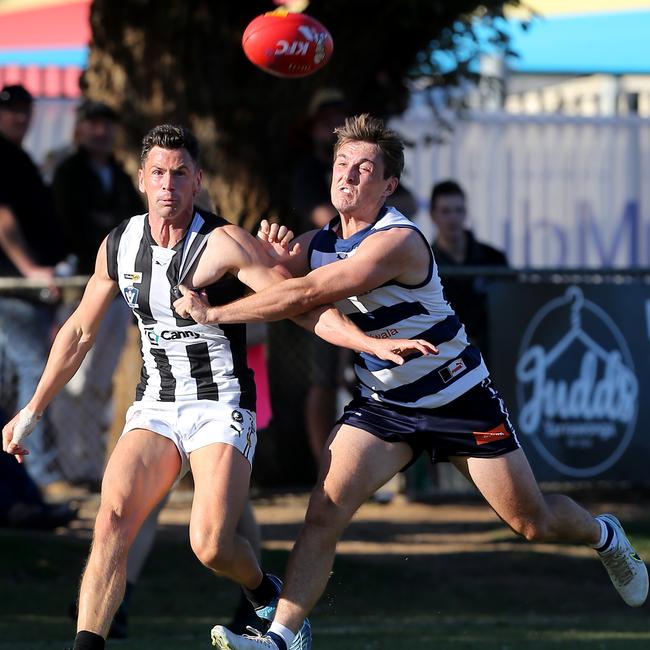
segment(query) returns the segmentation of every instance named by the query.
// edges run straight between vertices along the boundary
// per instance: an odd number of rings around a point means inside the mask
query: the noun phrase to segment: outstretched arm
[[[292,318],[297,324],[313,331],[323,339],[334,345],[373,355],[380,359],[393,362],[399,365],[404,364],[404,358],[418,352],[425,355],[438,353],[437,347],[424,340],[420,339],[377,339],[366,335],[351,321],[334,307],[321,307]]]
[[[117,285],[107,274],[106,244],[104,240],[99,250],[94,274],[89,281],[79,306],[59,331],[52,346],[45,369],[34,394],[29,403],[2,429],[3,449],[7,452],[16,456],[20,462],[21,457],[29,453],[22,445],[22,439],[31,432],[46,407],[77,371],[94,340],[103,315],[117,292]]]
[[[291,318],[295,323],[312,332],[333,345],[371,354],[381,359],[391,361],[401,366],[405,357],[417,352],[424,354],[437,354],[437,348],[428,342],[420,339],[377,339],[366,335],[351,321],[335,308],[327,305],[309,311]],[[174,303],[175,310],[183,318],[191,317],[196,321],[204,324],[217,323],[211,316],[214,312],[203,292],[195,292],[181,285],[180,289],[183,296]]]
[[[289,273],[280,265],[244,230],[234,227],[224,227],[212,235],[194,278],[194,286],[205,286],[219,277],[226,271],[230,271],[244,283],[255,291],[261,292],[271,290],[279,284],[285,284]],[[417,351],[425,354],[438,352],[433,346],[423,341],[393,340],[379,340],[367,336],[354,324],[329,304],[324,304],[291,317],[297,324],[315,333],[325,340],[335,345],[365,352],[396,363],[403,363],[402,356]],[[181,286],[182,297],[174,303],[175,310],[183,317],[191,317],[199,323],[221,323],[214,315],[219,308],[210,306],[204,294]],[[302,239],[302,251],[307,251],[309,242]],[[294,259],[294,269],[301,265],[300,259]],[[211,248],[219,251],[219,255],[210,255]],[[242,319],[228,322],[244,322]]]
[[[365,241],[353,256],[332,263],[312,271],[303,277],[292,278],[260,288],[257,293],[228,304],[211,307],[206,315],[210,322],[229,323],[271,321],[294,317],[324,305],[329,305],[345,298],[362,294],[394,280],[416,285],[427,276],[430,254],[419,235],[410,229],[393,229],[375,234]]]

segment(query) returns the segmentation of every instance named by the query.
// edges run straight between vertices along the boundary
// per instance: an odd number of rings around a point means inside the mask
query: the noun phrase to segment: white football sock
[[[297,634],[293,632],[290,629],[280,623],[272,622],[269,631],[274,633],[281,637],[285,641],[287,648],[290,648]]]
[[[598,549],[598,553],[604,553],[610,550],[618,543],[616,531],[613,527],[611,528],[612,536],[609,544],[606,548],[602,548],[606,544],[610,529],[604,521],[597,517],[596,520],[600,527],[600,536],[598,542],[591,547]]]

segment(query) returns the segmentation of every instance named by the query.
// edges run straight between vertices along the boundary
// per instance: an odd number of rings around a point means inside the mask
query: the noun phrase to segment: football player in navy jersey
[[[356,510],[382,485],[424,451],[434,462],[450,461],[473,482],[501,519],[526,540],[538,542],[567,542],[595,547],[622,599],[630,606],[640,606],[647,598],[648,576],[646,567],[628,541],[616,517],[606,514],[595,517],[565,495],[542,495],[519,443],[502,400],[493,386],[479,350],[468,341],[464,328],[445,299],[431,248],[418,228],[389,204],[404,165],[402,141],[378,119],[364,114],[350,119],[337,131],[330,198],[339,215],[322,229],[302,235],[286,263],[295,277],[228,305],[211,306],[198,294],[185,290],[175,309],[201,322],[222,324],[273,320],[295,315],[332,302],[367,334],[385,340],[409,338],[427,341],[438,349],[438,355],[412,355],[401,365],[361,352],[355,358],[356,394],[334,429],[322,457],[319,479],[311,497],[305,522],[290,557],[286,580],[272,625],[265,636],[235,635],[220,625],[212,629],[213,643],[224,650],[286,649],[323,592],[331,572],[337,542]],[[267,224],[261,237],[274,237]]]
[[[138,185],[147,198],[148,214],[133,216],[114,229],[99,247],[95,269],[78,308],[61,328],[53,344],[46,367],[33,397],[3,429],[3,449],[21,460],[28,452],[24,438],[35,426],[45,408],[75,373],[92,344],[103,315],[119,290],[134,312],[141,332],[143,364],[136,400],[128,412],[124,429],[105,470],[92,547],[81,584],[75,650],[102,650],[112,618],[124,593],[127,551],[144,519],[183,473],[191,467],[195,488],[190,525],[190,543],[195,554],[208,568],[241,584],[260,617],[272,619],[280,587],[278,579],[263,572],[249,543],[234,531],[247,497],[256,438],[254,385],[245,360],[245,334],[243,326],[205,325],[172,308],[176,287],[182,280],[215,302],[237,294],[239,282],[257,291],[288,277],[273,255],[286,256],[280,245],[260,241],[216,215],[197,210],[192,203],[202,179],[196,138],[184,128],[161,124],[144,137]],[[400,365],[403,354],[418,351],[425,354],[436,350],[427,342],[404,340],[397,354],[391,342],[370,338],[329,305],[295,320],[335,344],[361,350]],[[290,645],[295,650],[307,650],[310,646],[309,623],[304,624]]]

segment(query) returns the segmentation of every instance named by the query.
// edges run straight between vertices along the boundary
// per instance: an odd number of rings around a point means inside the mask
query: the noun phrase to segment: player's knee
[[[551,537],[551,529],[544,517],[540,516],[536,517],[518,517],[509,522],[509,524],[515,533],[522,537],[529,542],[538,543],[548,541]]]
[[[207,532],[192,532],[190,538],[191,548],[199,561],[205,566],[218,573],[226,573],[228,569],[232,564],[234,549],[232,542],[228,542],[219,537]]]
[[[326,493],[321,493],[312,496],[305,518],[304,528],[308,531],[313,531],[318,533],[322,537],[331,537],[336,539],[342,532],[349,521],[350,517],[345,507],[335,502]]]
[[[134,523],[133,518],[123,504],[102,504],[98,512],[95,525],[94,537],[96,543],[108,540],[115,537],[118,537],[123,540],[130,540],[133,536]]]

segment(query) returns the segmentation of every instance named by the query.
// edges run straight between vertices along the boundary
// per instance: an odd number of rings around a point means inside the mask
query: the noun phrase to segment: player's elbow
[[[75,321],[72,316],[61,329],[57,337],[71,356],[85,355],[89,351],[92,346],[96,336],[96,331],[88,327],[85,327],[83,323]]]
[[[96,332],[90,331],[82,331],[78,339],[78,346],[84,353],[88,351],[92,346],[96,337]]]

